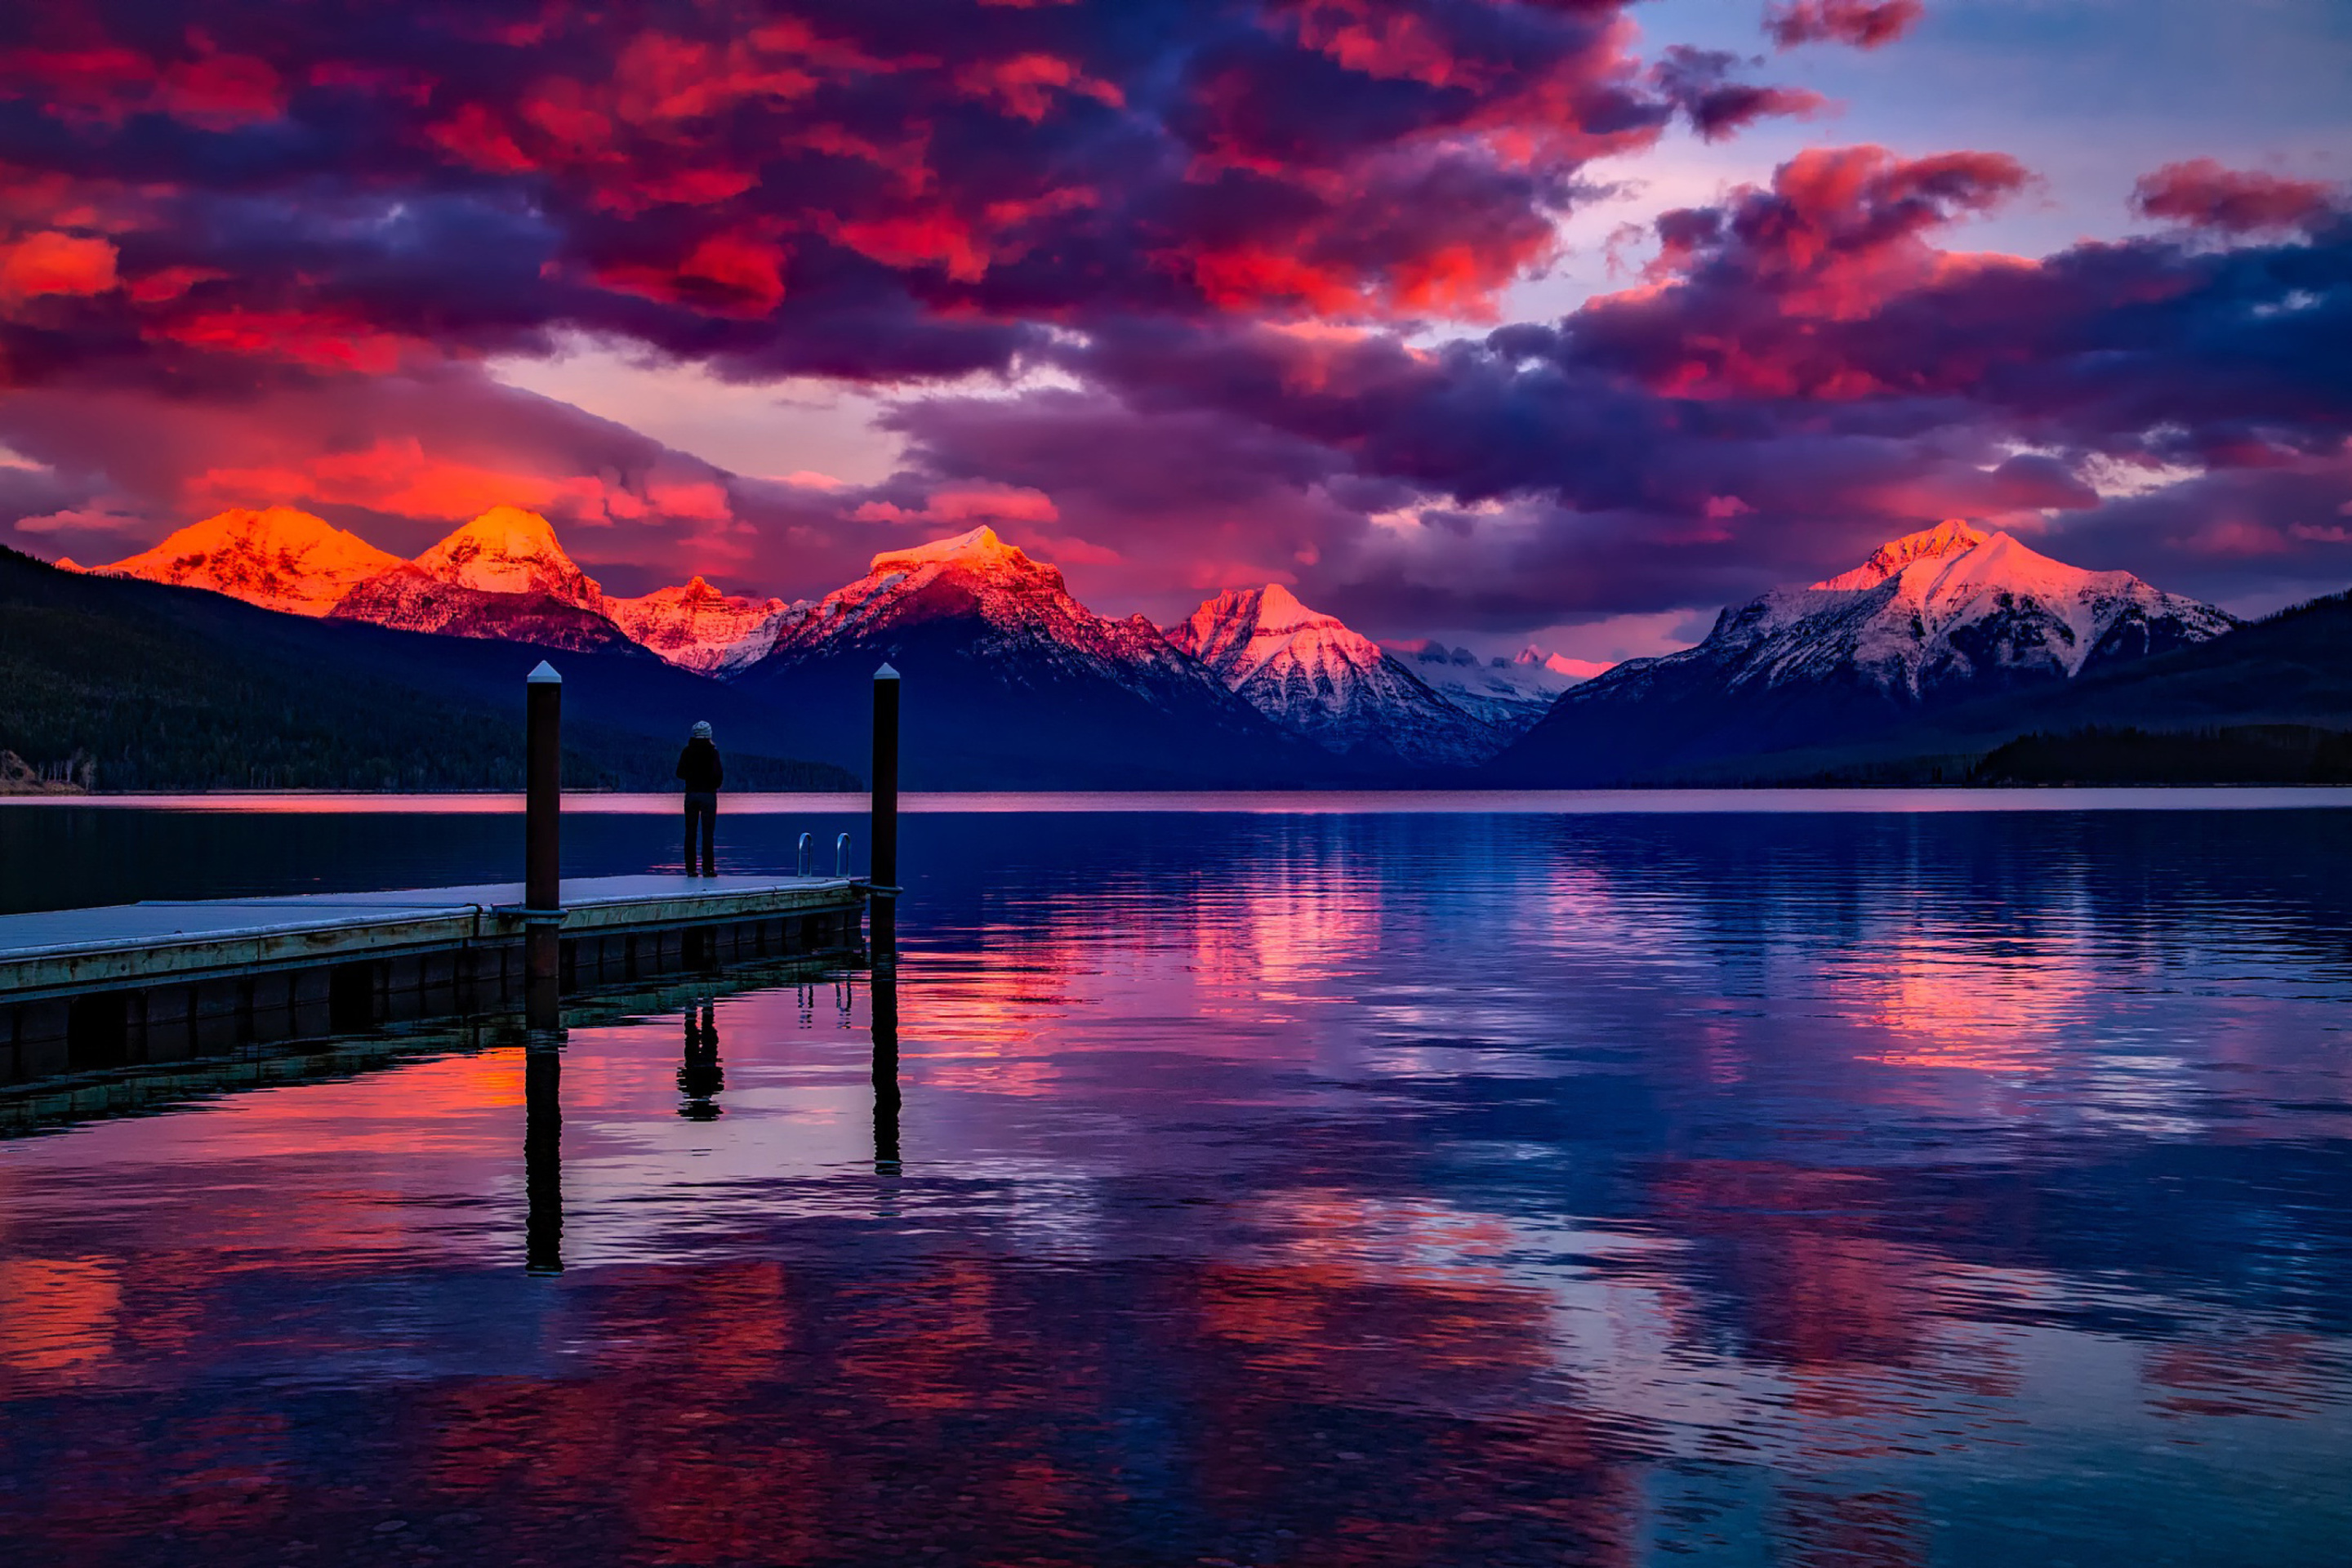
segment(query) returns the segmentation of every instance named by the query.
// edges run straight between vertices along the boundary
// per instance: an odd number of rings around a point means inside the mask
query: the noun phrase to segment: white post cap
[[[551,664],[543,660],[526,677],[527,684],[561,684],[562,679]]]
[[[877,681],[886,680],[897,680],[900,679],[899,672],[886,661],[875,673],[874,679]]]

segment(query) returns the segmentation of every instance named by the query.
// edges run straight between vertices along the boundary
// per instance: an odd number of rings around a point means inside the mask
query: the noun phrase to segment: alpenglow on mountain
[[[1480,763],[1501,750],[1512,734],[1450,700],[1394,657],[1331,616],[1310,610],[1281,585],[1216,595],[1168,633],[1169,640],[1206,665],[1227,688],[1278,726],[1337,754],[1368,760],[1383,758],[1417,767],[1460,767]]]
[[[2126,571],[2089,572],[2040,555],[2010,535],[1951,521],[1884,544],[1861,566],[1807,587],[1775,590],[1721,614],[1703,643],[1674,655],[1629,661],[1567,692],[1542,721],[1496,763],[1498,773],[1515,782],[1561,785],[1657,781],[1729,765],[1739,756],[1842,743],[1939,705],[2071,679],[2085,671],[2211,639],[2239,624],[2218,607],[2161,591]]]
[[[151,549],[110,564],[86,570],[222,593],[270,610],[324,617],[359,584],[404,564],[399,558],[311,514],[289,506],[228,510],[175,531]],[[68,559],[58,563],[69,572],[85,570]]]
[[[808,720],[813,731],[864,735],[873,671],[880,661],[923,674],[905,685],[908,783],[937,787],[953,757],[957,782],[996,787],[1232,786],[1315,778],[1314,755],[1277,731],[1139,616],[1118,621],[1097,615],[1070,595],[1059,569],[1033,560],[983,526],[951,539],[875,555],[866,576],[829,595],[782,630],[771,653],[735,678],[740,688]]]
[[[794,608],[781,602],[723,595],[702,580],[635,598],[612,597],[568,555],[545,517],[519,508],[497,507],[461,525],[412,561],[403,561],[306,511],[278,507],[226,512],[177,531],[150,551],[89,571],[220,592],[268,608],[314,616],[363,621],[397,629],[589,651],[651,650],[671,663],[706,674],[723,674],[754,661],[772,646],[776,627]]]

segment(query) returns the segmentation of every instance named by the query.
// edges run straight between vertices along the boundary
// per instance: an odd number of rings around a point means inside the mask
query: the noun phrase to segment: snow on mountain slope
[[[726,595],[698,575],[687,584],[633,598],[605,598],[604,612],[633,639],[673,665],[723,678],[751,665],[771,652],[782,629],[812,609],[811,603]]]
[[[1512,739],[1532,728],[1567,689],[1606,670],[1608,666],[1570,659],[1528,647],[1508,660],[1498,657],[1483,660],[1467,647],[1449,649],[1441,642],[1420,639],[1387,642],[1382,645],[1441,696]]]
[[[549,521],[538,513],[499,505],[464,524],[415,559],[414,564],[427,575],[443,582],[490,593],[541,595],[601,614],[604,598],[600,585],[567,556]]]
[[[804,615],[780,628],[770,660],[786,660],[838,647],[873,643],[897,631],[932,622],[962,619],[976,623],[971,652],[983,658],[1019,655],[1038,661],[1038,668],[1084,669],[1139,691],[1207,684],[1207,677],[1141,615],[1118,621],[1098,616],[1070,596],[1059,568],[1034,562],[984,526],[954,537],[872,557],[867,575],[828,595]]]
[[[548,521],[535,512],[499,506],[463,524],[411,562],[400,563],[352,588],[332,609],[336,618],[362,620],[403,630],[585,650],[621,650],[634,644],[610,616],[603,589],[566,554]]]
[[[1499,752],[1507,735],[1436,692],[1420,675],[1333,616],[1308,609],[1286,588],[1272,584],[1260,589],[1227,591],[1203,603],[1188,620],[1169,630],[1169,641],[1201,660],[1234,693],[1282,727],[1342,756],[1369,750],[1387,751],[1412,764],[1468,765]]]
[[[1334,774],[1328,758],[1285,736],[1141,616],[1109,620],[1075,600],[1056,567],[1035,562],[984,527],[948,540],[874,556],[868,573],[782,627],[772,653],[734,678],[737,685],[793,715],[811,732],[858,746],[867,731],[874,668],[886,658],[904,675],[906,776],[911,787],[962,788],[1230,787],[1326,781]]]
[[[2038,554],[2004,531],[1988,535],[1958,521],[1883,545],[1863,566],[1802,589],[1777,590],[1719,619],[1706,642],[1678,659],[1706,653],[1733,659],[1732,688],[1850,675],[1900,700],[1921,700],[1946,690],[2042,677],[2070,678],[2094,663],[2206,640],[2238,624],[2219,609],[2158,590],[2127,572],[2087,572]]]
[[[615,652],[636,650],[637,645],[605,615],[545,593],[491,591],[445,580],[411,563],[402,563],[352,589],[331,611],[332,618],[362,621],[398,630],[521,643],[582,651]]]
[[[108,565],[89,569],[93,573],[213,590],[268,609],[316,617],[327,615],[352,586],[403,563],[401,560],[312,514],[286,506],[263,510],[232,510],[180,529],[150,550]]]
[[[2204,642],[2239,624],[2220,609],[2159,590],[2126,572],[2087,572],[2038,554],[2004,531],[1989,534],[1956,520],[1885,544],[1863,565],[1807,587],[1776,590],[1722,614],[1702,644],[1671,656],[1629,661],[1569,691],[1503,763],[1506,771],[1543,782],[1588,783],[1649,777],[1713,758],[1851,741],[1930,706],[2072,679],[2087,669]]]

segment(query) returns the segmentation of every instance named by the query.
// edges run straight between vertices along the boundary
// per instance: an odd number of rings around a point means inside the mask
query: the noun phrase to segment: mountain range
[[[911,787],[1089,788],[1500,784],[1550,786],[1785,778],[1981,755],[2063,712],[2093,728],[2104,721],[2095,694],[2187,653],[2231,649],[2262,630],[2122,572],[2087,572],[2042,556],[2011,536],[1953,521],[1887,542],[1853,570],[1725,610],[1696,647],[1605,668],[1529,650],[1492,659],[1431,641],[1376,643],[1276,584],[1216,594],[1173,626],[1099,616],[1072,596],[1061,573],[984,529],[874,556],[866,574],[814,602],[728,595],[703,579],[633,598],[607,595],[535,513],[498,507],[407,561],[307,513],[276,507],[211,517],[122,562],[67,573],[212,591],[274,613],[264,621],[410,637],[393,663],[407,668],[422,646],[557,647],[604,668],[663,672],[677,708],[631,716],[647,736],[678,729],[695,704],[730,713],[759,754],[861,770],[872,672],[886,659],[908,674],[906,780]],[[2292,722],[2328,722],[2326,680]]]
[[[910,721],[924,719],[924,752],[909,755],[910,782],[923,783],[939,755],[939,781],[1047,785],[1080,780],[1108,784],[1377,783],[1485,763],[1530,725],[1575,676],[1532,650],[1514,665],[1423,643],[1390,651],[1275,586],[1215,596],[1177,628],[1098,616],[1073,597],[1057,568],[1034,561],[987,528],[875,557],[866,576],[814,602],[729,595],[701,578],[633,598],[612,595],[572,559],[543,516],[502,506],[467,522],[411,561],[395,557],[314,515],[289,508],[226,512],[180,530],[146,552],[77,573],[206,589],[290,616],[620,657],[646,654],[787,708],[811,736],[804,750],[854,766],[873,667],[886,658],[914,659],[931,679],[909,684]]]

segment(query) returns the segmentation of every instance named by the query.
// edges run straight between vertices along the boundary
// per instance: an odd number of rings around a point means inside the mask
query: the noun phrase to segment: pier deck
[[[252,1041],[307,1037],[515,1005],[523,987],[523,884],[127,905],[0,917],[0,1082],[89,1067],[177,1060]],[[867,888],[853,879],[644,875],[562,881],[562,964],[565,988],[644,978],[745,959],[856,949]]]

